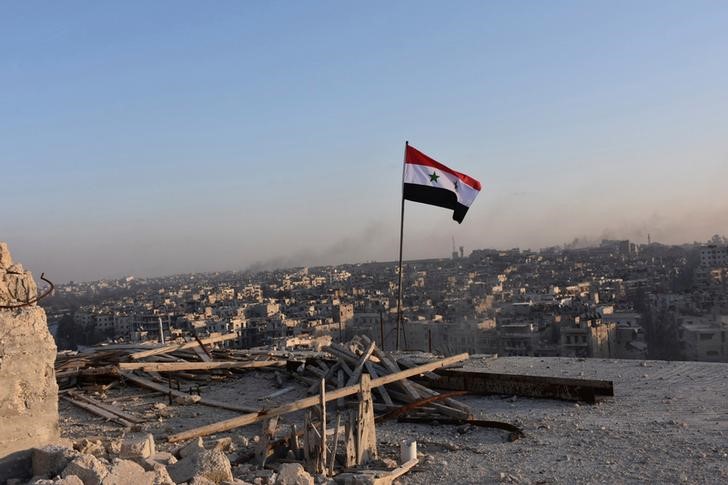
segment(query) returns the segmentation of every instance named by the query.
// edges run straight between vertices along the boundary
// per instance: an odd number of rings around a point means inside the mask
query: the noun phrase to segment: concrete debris
[[[212,449],[221,451],[226,453],[232,451],[233,445],[231,437],[225,437],[217,440],[215,442]]]
[[[121,448],[119,456],[123,459],[134,458],[148,458],[156,453],[154,438],[151,434],[145,434],[141,435],[130,435],[125,438],[121,444]]]
[[[314,480],[313,476],[306,472],[301,464],[297,463],[283,463],[280,468],[275,483],[277,485],[314,485]]]
[[[92,455],[81,455],[73,460],[65,469],[62,474],[62,477],[76,476],[82,480],[85,485],[100,485],[102,481],[108,474],[108,469],[99,459]]]
[[[202,398],[197,395],[182,395],[180,396],[176,396],[174,400],[175,404],[180,405],[190,405],[198,403]]]
[[[220,483],[224,481],[233,479],[230,461],[223,452],[215,450],[203,450],[196,453],[190,454],[174,464],[170,465],[167,469],[173,480],[178,483],[188,481],[196,476],[200,476],[209,479],[216,483]]]
[[[0,241],[0,270],[6,270],[13,265],[12,259],[7,243]]]
[[[96,456],[98,458],[105,458],[107,453],[104,445],[101,440],[96,440],[82,439],[74,448],[82,454],[88,454]]]
[[[108,474],[103,480],[102,485],[173,485],[174,483],[167,473],[163,466],[154,471],[145,471],[143,467],[133,461],[116,459],[113,464]]]
[[[179,458],[186,458],[190,456],[194,455],[204,450],[204,444],[202,438],[199,438],[192,440],[179,448],[172,453]]]

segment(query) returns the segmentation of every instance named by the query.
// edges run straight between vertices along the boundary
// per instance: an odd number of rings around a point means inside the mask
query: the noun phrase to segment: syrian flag
[[[481,189],[481,185],[477,180],[449,168],[407,144],[405,152],[403,183],[403,193],[404,199],[454,210],[452,219],[461,224],[470,207]]]

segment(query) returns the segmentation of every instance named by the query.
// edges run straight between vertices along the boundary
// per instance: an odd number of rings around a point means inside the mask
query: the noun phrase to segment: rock
[[[6,270],[13,265],[12,259],[7,243],[0,241],[0,270]]]
[[[82,439],[75,447],[80,453],[93,455],[99,458],[105,458],[106,454],[106,450],[101,440],[94,440]]]
[[[124,459],[133,458],[148,458],[156,453],[154,439],[150,433],[140,435],[130,435],[125,438],[121,445],[120,458]]]
[[[119,455],[121,451],[121,447],[122,441],[120,440],[109,440],[109,441],[105,443],[105,448],[106,450],[109,455]]]
[[[174,464],[170,465],[167,469],[172,479],[177,483],[188,481],[197,475],[208,479],[216,483],[224,481],[230,481],[233,479],[230,462],[227,457],[223,452],[216,450],[202,450],[195,453],[190,454]]]
[[[49,478],[61,474],[71,461],[80,455],[80,453],[72,449],[56,445],[49,445],[41,448],[36,448],[32,450],[32,472],[34,477],[45,478]]]
[[[109,472],[103,480],[101,485],[160,485],[163,483],[167,484],[174,483],[170,481],[166,482],[157,482],[158,473],[152,472],[147,472],[138,464],[130,460],[121,460],[117,459]]]
[[[201,476],[195,476],[189,481],[189,485],[215,485],[217,484],[213,481]]]
[[[301,464],[297,463],[283,463],[280,468],[275,482],[276,485],[314,485],[314,478],[309,473],[305,471]]]
[[[74,475],[81,479],[85,485],[100,485],[103,479],[108,474],[108,470],[105,465],[98,460],[94,455],[81,455],[73,460],[65,469],[61,476],[65,478]]]
[[[25,269],[23,268],[22,264],[18,263],[15,263],[10,266],[6,269],[7,273],[14,274],[21,274],[25,273]]]
[[[222,451],[227,452],[232,450],[232,439],[229,437],[224,437],[215,441],[214,445],[212,449]]]
[[[173,455],[179,458],[185,458],[192,455],[196,454],[204,450],[204,443],[202,438],[198,438],[191,441],[179,447],[173,451]]]
[[[159,452],[149,458],[142,458],[138,457],[130,459],[141,466],[147,471],[152,471],[156,470],[159,466],[165,467],[172,464],[176,463],[177,459],[170,453],[166,452]]]
[[[158,452],[152,456],[151,459],[156,462],[162,464],[166,466],[176,463],[177,461],[176,457],[172,453],[166,452]]]
[[[201,400],[201,396],[197,395],[183,395],[185,396],[177,395],[174,400],[175,404],[182,405],[189,405],[197,403]]]
[[[0,272],[0,305],[14,305],[27,302],[31,300],[37,296],[37,287],[31,273],[23,270],[22,266],[18,265],[14,265],[10,268],[14,271]]]

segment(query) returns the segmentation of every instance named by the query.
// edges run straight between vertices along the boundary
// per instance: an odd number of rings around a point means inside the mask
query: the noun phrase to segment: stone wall
[[[12,469],[29,459],[30,448],[54,442],[59,438],[58,422],[57,387],[54,371],[56,352],[55,343],[48,329],[45,312],[40,306],[34,305],[13,309],[0,309],[0,483],[13,473]],[[0,306],[12,305],[28,301],[36,296],[36,285],[30,273],[24,270],[20,264],[13,264],[7,245],[0,241]]]

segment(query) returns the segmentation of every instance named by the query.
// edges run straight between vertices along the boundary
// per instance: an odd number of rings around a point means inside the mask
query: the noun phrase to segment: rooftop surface
[[[553,400],[500,396],[466,396],[458,398],[472,407],[479,419],[506,421],[521,426],[526,437],[509,443],[505,432],[481,428],[467,430],[455,426],[386,422],[377,426],[377,437],[382,455],[397,459],[400,439],[416,439],[421,457],[420,464],[400,480],[404,484],[459,483],[728,483],[728,364],[712,363],[557,358],[507,357],[493,360],[471,359],[465,366],[506,373],[606,379],[614,382],[615,397],[593,405]],[[111,388],[105,399],[148,418],[144,428],[153,433],[163,449],[166,435],[235,416],[235,412],[195,405],[159,405],[166,399],[134,388]],[[204,397],[255,407],[292,401],[306,395],[303,387],[271,401],[258,399],[275,391],[272,372],[254,371],[202,389]],[[61,401],[61,432],[71,438],[121,436],[121,430]],[[260,432],[259,424],[231,431],[233,438],[243,435],[250,437]],[[295,421],[297,416],[287,415],[283,422]]]

